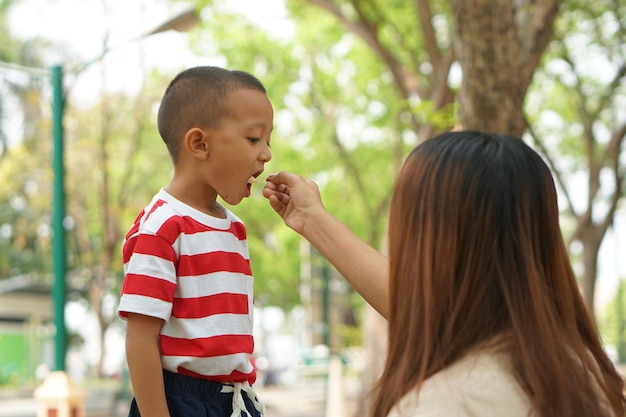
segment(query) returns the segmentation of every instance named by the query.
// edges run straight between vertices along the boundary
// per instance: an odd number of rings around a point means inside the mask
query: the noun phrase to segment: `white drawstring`
[[[244,412],[247,417],[252,417],[246,407],[242,394],[242,390],[246,393],[248,397],[252,402],[256,410],[260,412],[263,417],[265,410],[264,404],[258,400],[255,392],[248,382],[242,383],[235,383],[232,385],[223,385],[220,393],[233,393],[232,405],[233,411],[231,417],[241,417],[241,412]]]

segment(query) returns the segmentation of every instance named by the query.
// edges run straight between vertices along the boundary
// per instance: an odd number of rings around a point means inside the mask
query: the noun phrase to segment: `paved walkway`
[[[266,417],[346,417],[354,414],[347,411],[354,408],[348,394],[347,399],[341,401],[341,415],[329,412],[327,416],[327,380],[323,378],[303,378],[289,386],[254,387],[266,407]],[[33,399],[31,390],[5,390],[0,393],[0,417],[36,417],[38,403]],[[88,392],[85,406],[86,417],[125,417],[127,413],[127,403],[114,404],[113,393],[104,391],[97,392]]]
[[[278,386],[255,388],[260,400],[265,404],[267,417],[325,417],[325,380],[319,378],[317,379],[309,379],[300,381],[288,387]]]

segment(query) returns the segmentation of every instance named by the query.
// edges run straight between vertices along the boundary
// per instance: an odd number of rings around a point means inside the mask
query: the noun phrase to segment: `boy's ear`
[[[194,157],[200,159],[204,159],[208,156],[209,152],[209,146],[208,135],[200,128],[195,127],[188,130],[184,138],[184,146],[189,153]]]

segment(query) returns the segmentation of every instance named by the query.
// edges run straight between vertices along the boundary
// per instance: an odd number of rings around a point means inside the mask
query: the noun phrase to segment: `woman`
[[[388,287],[389,296],[376,306],[389,320],[388,356],[373,405],[373,416],[537,416],[623,416],[626,408],[622,379],[603,350],[597,332],[580,295],[560,230],[556,190],[549,170],[538,154],[517,138],[479,132],[449,132],[422,143],[408,157],[397,179],[390,210],[388,275],[381,272],[387,264],[373,268],[374,273],[354,272],[350,267],[368,259],[367,250],[348,250],[362,245],[354,235],[336,226],[315,196],[318,189],[307,182],[285,173],[270,178],[266,193],[273,207],[293,229],[299,232],[329,258],[369,302]],[[381,264],[380,257],[367,262]]]

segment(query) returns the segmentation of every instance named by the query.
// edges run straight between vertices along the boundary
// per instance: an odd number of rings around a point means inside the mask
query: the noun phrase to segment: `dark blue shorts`
[[[231,417],[233,410],[233,392],[225,393],[221,392],[225,384],[215,382],[177,374],[164,370],[164,381],[167,403],[171,417]],[[247,410],[252,417],[261,417],[261,413],[256,408],[246,392],[241,391],[241,394]],[[141,417],[135,400],[133,397],[128,417]],[[241,417],[246,417],[243,411]]]

